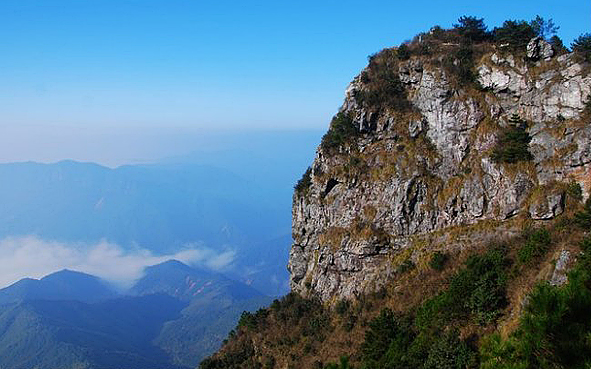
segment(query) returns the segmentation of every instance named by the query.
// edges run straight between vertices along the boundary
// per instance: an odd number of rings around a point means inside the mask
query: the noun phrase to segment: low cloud
[[[200,265],[216,270],[227,268],[234,260],[236,255],[234,251],[218,252],[198,244],[191,244],[175,253],[166,255],[154,255],[150,250],[140,249],[127,250],[116,244],[106,241],[102,241],[93,244],[75,243],[68,243],[43,240],[33,236],[26,237],[9,237],[0,241],[0,287],[5,287],[25,277],[39,278],[56,271],[64,269],[70,269],[94,275],[104,279],[122,288],[130,287],[134,281],[142,276],[145,268],[171,259],[175,259],[190,265]]]

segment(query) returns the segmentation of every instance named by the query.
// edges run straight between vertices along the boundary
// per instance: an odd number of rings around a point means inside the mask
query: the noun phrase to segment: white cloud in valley
[[[101,241],[95,244],[69,243],[43,240],[33,236],[25,237],[9,237],[0,241],[0,287],[5,287],[25,277],[40,278],[48,274],[64,269],[74,270],[94,275],[104,279],[122,288],[129,287],[132,283],[143,275],[145,267],[157,264],[171,259],[175,259],[190,265],[201,265],[215,270],[219,270],[227,267],[233,262],[236,255],[234,251],[224,251],[220,252],[204,247],[198,243],[190,244],[178,252],[165,255],[155,255],[149,250],[136,248],[132,250],[127,250],[117,244],[106,241]]]

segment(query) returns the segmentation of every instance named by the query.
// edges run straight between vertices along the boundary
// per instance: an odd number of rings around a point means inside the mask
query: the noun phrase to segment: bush
[[[462,45],[455,51],[447,56],[443,61],[443,66],[448,73],[449,74],[457,77],[457,81],[460,86],[462,86],[476,83],[476,76],[474,69],[473,51],[470,45]]]
[[[412,330],[412,322],[407,316],[397,315],[387,308],[381,311],[379,316],[375,318],[369,323],[369,327],[365,334],[365,339],[361,347],[361,351],[365,367],[373,368],[378,367],[396,367],[395,363],[401,364],[405,360],[404,356],[415,336]]]
[[[335,307],[335,310],[338,315],[343,316],[349,309],[350,305],[349,301],[345,299],[342,299],[338,301]]]
[[[410,55],[410,50],[406,44],[401,44],[396,51],[397,53],[398,58],[401,60],[407,60],[410,58],[411,54]]]
[[[413,261],[409,258],[407,259],[405,259],[398,267],[396,271],[397,271],[397,273],[403,274],[415,268],[415,265]]]
[[[435,252],[432,256],[429,264],[432,269],[439,271],[443,270],[444,267],[447,261],[448,257],[447,255],[440,252]]]
[[[529,151],[529,144],[531,138],[525,129],[525,122],[516,115],[515,114],[510,118],[509,122],[511,126],[504,129],[497,135],[497,139],[491,157],[494,162],[501,163],[515,163],[521,161],[533,160],[533,157]]]
[[[361,74],[361,80],[364,85],[364,89],[356,92],[356,99],[358,103],[368,106],[372,108],[397,110],[403,112],[412,110],[412,105],[408,100],[406,94],[406,90],[398,75],[399,51],[392,49],[385,49],[371,57],[369,65],[366,71]],[[405,48],[402,48],[402,54],[405,58]]]
[[[528,22],[522,20],[518,21],[508,20],[503,23],[502,27],[495,28],[493,31],[493,39],[499,44],[506,45],[513,50],[521,50],[525,51],[526,46],[531,39],[536,36],[536,32]]]
[[[345,356],[341,356],[339,362],[339,364],[331,363],[327,364],[324,369],[353,369],[353,368],[349,363],[349,358]]]
[[[567,191],[566,191],[568,195],[577,201],[581,201],[583,196],[582,189],[579,183],[573,181],[568,184]]]
[[[537,286],[530,296],[518,329],[509,339],[503,340],[498,334],[484,339],[481,348],[482,368],[588,368],[591,364],[591,304],[591,239],[586,238],[580,245],[584,252],[577,265],[569,275],[568,285],[558,287],[543,283]]]
[[[575,220],[576,224],[585,229],[591,229],[591,195],[586,201],[583,210],[575,214]]]
[[[576,39],[572,42],[571,47],[573,52],[576,52],[584,55],[587,61],[591,61],[591,33],[586,33],[581,35]]]
[[[451,278],[449,288],[432,298],[427,300],[417,311],[416,324],[419,330],[435,330],[447,324],[451,321],[470,318],[481,324],[487,324],[492,322],[500,315],[501,311],[507,304],[506,291],[507,273],[509,262],[505,255],[505,247],[497,246],[482,255],[473,255],[468,258],[463,269]]]
[[[518,251],[518,261],[523,264],[529,263],[531,261],[536,258],[543,256],[546,252],[551,242],[550,235],[548,231],[544,228],[540,228],[526,233],[526,241]]]
[[[302,194],[306,192],[312,184],[311,175],[312,170],[309,166],[302,176],[300,180],[298,180],[298,181],[294,187],[294,189],[298,194]]]
[[[340,111],[332,120],[329,129],[322,139],[321,144],[321,148],[327,151],[329,151],[337,149],[352,139],[360,134],[359,129],[354,125],[350,116]]]
[[[424,369],[445,369],[468,368],[474,367],[477,360],[476,352],[469,347],[464,341],[460,340],[458,332],[454,330],[451,330],[441,335],[430,348],[427,358],[424,365]]]

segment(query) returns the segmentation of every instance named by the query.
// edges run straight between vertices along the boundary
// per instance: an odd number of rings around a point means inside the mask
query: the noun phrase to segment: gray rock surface
[[[396,71],[415,110],[402,118],[398,112],[364,105],[356,100],[357,94],[367,88],[359,76],[349,85],[340,111],[349,115],[360,132],[352,142],[333,151],[318,148],[313,164],[312,185],[303,193],[295,193],[293,201],[293,244],[288,265],[292,290],[304,295],[313,294],[328,302],[375,290],[394,278],[402,257],[428,251],[429,245],[417,241],[421,236],[487,221],[501,222],[519,216],[527,216],[540,221],[555,217],[564,211],[564,196],[559,184],[575,181],[581,185],[586,197],[589,193],[591,170],[591,124],[583,112],[585,103],[591,94],[591,76],[588,65],[581,64],[570,54],[544,61],[550,55],[542,39],[532,44],[532,56],[542,59],[535,65],[516,56],[494,52],[485,56],[475,65],[482,91],[456,86],[443,70],[414,57],[399,63]],[[495,163],[490,157],[497,133],[514,113],[527,121],[533,160],[514,164]],[[450,243],[445,247],[464,247]]]
[[[562,250],[559,256],[555,266],[554,271],[549,283],[554,286],[561,286],[567,283],[568,279],[567,275],[568,269],[568,264],[570,260],[570,252],[567,250]]]
[[[529,59],[534,60],[538,60],[542,59],[546,61],[550,60],[554,55],[554,50],[552,46],[541,37],[538,36],[531,39],[527,46],[526,54]]]

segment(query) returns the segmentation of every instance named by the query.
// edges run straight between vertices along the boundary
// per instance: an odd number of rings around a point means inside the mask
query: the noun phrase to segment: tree
[[[483,18],[477,18],[473,16],[463,16],[458,19],[458,24],[453,24],[454,27],[459,33],[461,35],[467,39],[474,42],[481,42],[487,40],[489,37],[489,33],[485,24]]]
[[[502,27],[495,28],[493,32],[494,40],[498,43],[507,45],[514,49],[524,49],[528,43],[536,34],[533,28],[528,22],[522,20],[518,21],[508,20],[503,23]]]
[[[586,33],[581,35],[576,39],[574,40],[571,46],[573,51],[578,52],[591,52],[591,33]]]
[[[530,25],[537,36],[541,37],[546,40],[550,39],[551,37],[556,35],[557,32],[560,27],[555,25],[551,18],[547,20],[537,15],[535,19],[530,22]]]
[[[557,54],[563,54],[568,52],[568,50],[564,45],[562,39],[556,35],[555,35],[550,38],[549,43],[550,43]]]
[[[587,61],[591,61],[591,33],[586,33],[581,35],[573,41],[572,46],[572,51],[580,53],[586,57]]]

